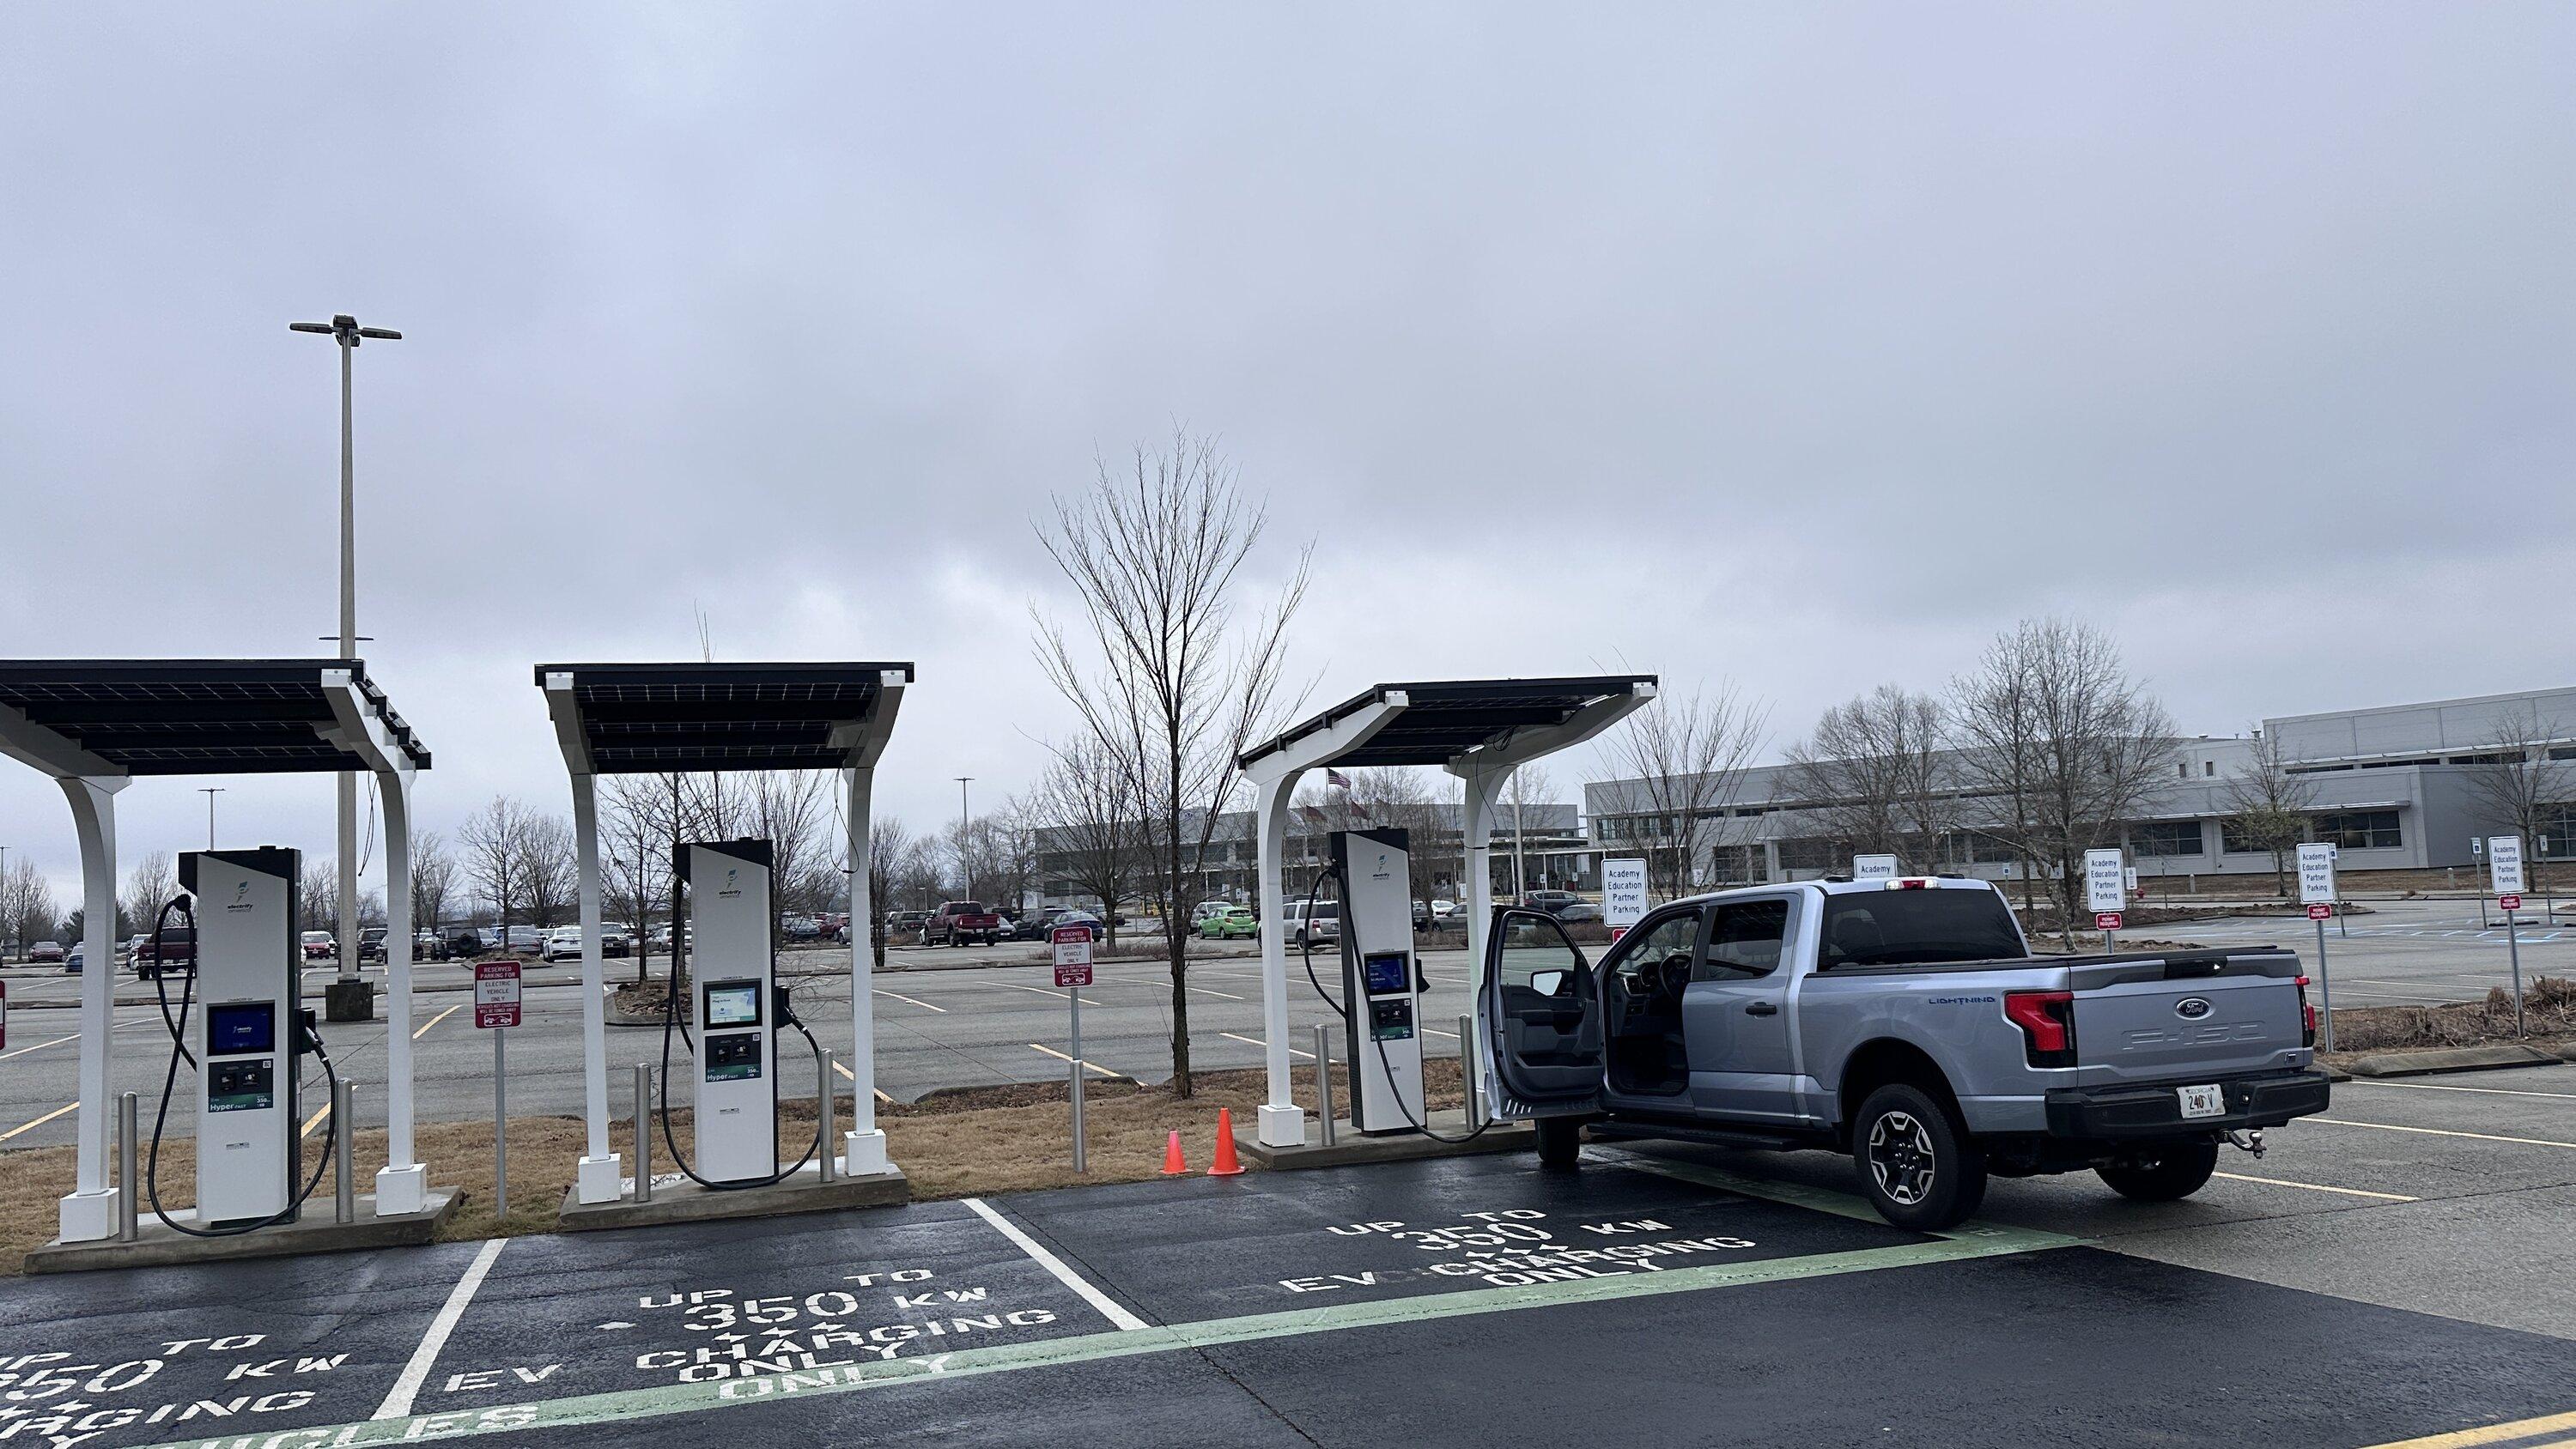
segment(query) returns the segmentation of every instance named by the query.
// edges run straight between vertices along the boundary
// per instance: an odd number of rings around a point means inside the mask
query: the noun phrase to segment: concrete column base
[[[380,1169],[375,1178],[375,1215],[379,1217],[400,1216],[421,1213],[429,1207],[425,1164],[411,1164]]]
[[[577,1202],[586,1206],[619,1201],[623,1195],[621,1156],[613,1152],[601,1157],[585,1156],[579,1159],[575,1195]]]
[[[1300,1105],[1264,1104],[1257,1109],[1257,1140],[1264,1145],[1281,1148],[1302,1146],[1306,1140],[1306,1115]]]
[[[335,979],[325,987],[325,1019],[332,1022],[372,1021],[374,993],[373,983],[363,978],[350,979]]]
[[[105,1240],[115,1237],[119,1224],[120,1189],[108,1188],[93,1192],[76,1192],[58,1199],[58,1242],[73,1243]]]
[[[860,1177],[886,1173],[893,1170],[888,1158],[886,1137],[881,1129],[871,1129],[865,1132],[851,1131],[844,1134],[844,1172],[847,1176]]]

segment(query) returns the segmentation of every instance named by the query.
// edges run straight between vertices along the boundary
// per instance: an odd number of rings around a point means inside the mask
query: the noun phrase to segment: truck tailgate
[[[2293,978],[2250,974],[2125,981],[2077,991],[2073,1005],[2079,1063],[2122,1081],[2176,1081],[2262,1070],[2277,1066],[2280,1053],[2301,1048],[2304,1024],[2298,985]]]

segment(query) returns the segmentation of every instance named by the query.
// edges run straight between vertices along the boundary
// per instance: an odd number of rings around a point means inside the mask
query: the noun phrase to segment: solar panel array
[[[1581,710],[1606,698],[1625,696],[1657,682],[1652,674],[1515,680],[1449,681],[1381,684],[1335,706],[1245,753],[1240,760],[1247,765],[1393,694],[1407,695],[1409,705],[1361,746],[1334,759],[1336,766],[1440,766],[1478,747],[1500,742],[1525,729],[1561,725]]]
[[[541,687],[549,674],[569,674],[583,736],[598,774],[835,768],[847,763],[847,750],[832,743],[833,731],[872,719],[882,696],[884,675],[914,676],[910,662],[754,664],[540,664],[534,673]]]
[[[337,726],[321,682],[325,671],[350,671],[368,711],[381,720],[416,769],[428,769],[432,756],[365,673],[362,661],[317,660],[0,660],[0,703],[134,775],[356,771],[370,768],[363,758],[327,741],[316,731]]]

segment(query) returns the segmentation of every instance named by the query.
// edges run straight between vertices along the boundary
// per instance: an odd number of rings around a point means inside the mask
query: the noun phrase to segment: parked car
[[[630,956],[637,948],[637,936],[631,924],[620,922],[603,922],[601,945],[603,957],[621,958]]]
[[[304,959],[311,960],[329,958],[335,954],[335,943],[331,933],[326,930],[311,930],[301,933],[300,944]]]
[[[448,933],[445,940],[445,955],[451,959],[469,959],[484,955],[490,949],[485,932],[471,928],[457,928]]]
[[[1463,903],[1448,899],[1435,899],[1431,904],[1431,911],[1435,922],[1446,924],[1463,917],[1465,910]]]
[[[924,942],[931,945],[958,945],[972,940],[989,946],[1002,938],[1003,927],[1000,916],[976,901],[952,901],[943,904],[924,926]]]
[[[362,963],[369,960],[383,960],[386,956],[385,940],[388,934],[388,928],[382,926],[362,927],[357,959]]]
[[[1580,1133],[1850,1153],[1864,1194],[1889,1223],[1926,1232],[1953,1226],[1977,1210],[1989,1178],[2091,1170],[2123,1197],[2152,1202],[2188,1197],[2212,1177],[2222,1144],[2259,1150],[2259,1131],[2327,1108],[2329,1081],[2312,1060],[2316,1019],[2295,954],[2269,947],[2033,958],[2002,893],[1985,881],[1940,877],[1757,886],[1677,901],[1645,916],[1593,966],[1553,915],[1525,907],[1503,912],[1487,946],[1480,1031],[1501,1082],[1496,1116],[1536,1118],[1541,1161],[1559,1169],[1576,1165]]]
[[[1560,890],[1534,890],[1526,893],[1522,899],[1523,907],[1544,912],[1562,921],[1597,921],[1601,919],[1598,907],[1583,897],[1572,892]]]
[[[1098,941],[1105,933],[1105,925],[1096,914],[1076,907],[1056,905],[1045,907],[1022,918],[1011,932],[1011,939],[1034,941],[1050,941],[1052,929],[1058,924],[1077,923],[1090,925],[1092,938]]]
[[[580,926],[574,925],[553,928],[547,935],[539,953],[541,961],[550,963],[560,960],[579,960],[583,953],[583,936]]]
[[[75,942],[65,955],[63,961],[63,971],[68,974],[82,974],[85,963],[85,942]]]
[[[1308,900],[1302,897],[1287,902],[1284,923],[1288,945],[1303,948],[1311,942],[1338,941],[1340,935],[1339,902],[1335,900]]]
[[[159,933],[158,942],[148,936],[134,953],[132,964],[138,976],[147,980],[159,977],[165,968],[183,974],[194,973],[196,947],[194,927],[174,926]]]
[[[509,926],[506,933],[506,949],[515,954],[538,954],[543,951],[548,933],[535,926]]]
[[[793,914],[783,917],[780,923],[780,934],[789,939],[817,939],[825,933],[817,916],[809,914]]]
[[[1412,915],[1413,927],[1416,932],[1426,931],[1431,928],[1434,918],[1429,902],[1419,899],[1412,901]]]
[[[1243,939],[1257,939],[1259,932],[1259,919],[1257,913],[1246,907],[1232,906],[1219,913],[1205,917],[1199,922],[1198,933],[1203,939],[1216,940]]]
[[[919,932],[925,929],[932,915],[930,911],[916,910],[907,910],[890,913],[888,921],[889,932]]]
[[[66,950],[59,942],[51,940],[42,940],[34,943],[30,951],[29,960],[31,964],[58,964],[65,960]]]

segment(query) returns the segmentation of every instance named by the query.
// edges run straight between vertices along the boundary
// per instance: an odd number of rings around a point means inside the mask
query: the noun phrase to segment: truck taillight
[[[2027,1063],[2034,1067],[2070,1067],[2077,1064],[2072,992],[2067,991],[2009,992],[2004,997],[2004,1015],[2024,1031]]]
[[[2295,978],[2303,1023],[2302,1047],[2313,1048],[2316,1043],[2319,1023],[2316,1007],[2308,1001],[2306,989],[2310,979],[2303,974]]]

